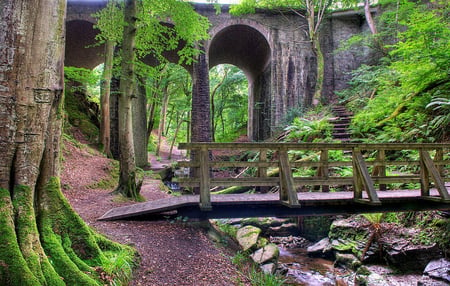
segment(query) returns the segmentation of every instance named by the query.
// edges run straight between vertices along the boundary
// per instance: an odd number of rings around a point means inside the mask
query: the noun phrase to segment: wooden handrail
[[[194,155],[191,161],[180,161],[178,165],[195,169],[190,178],[180,179],[181,183],[187,186],[198,187],[200,191],[200,207],[204,210],[211,210],[211,197],[210,188],[217,186],[280,186],[280,201],[291,207],[301,207],[297,197],[296,187],[302,185],[313,185],[322,186],[322,191],[328,191],[328,185],[345,185],[352,184],[354,188],[354,198],[356,202],[378,205],[382,203],[379,199],[374,185],[379,184],[380,190],[385,190],[388,183],[420,182],[422,197],[435,200],[450,202],[450,196],[445,186],[446,177],[445,173],[450,165],[450,143],[433,143],[429,144],[415,143],[384,143],[368,144],[346,143],[181,143],[178,148],[192,150]],[[216,150],[229,150],[233,152],[237,150],[258,152],[260,160],[252,161],[226,161],[212,159],[211,152]],[[256,167],[257,171],[255,177],[237,178],[214,178],[212,169],[226,167]],[[420,156],[419,160],[397,161],[389,161],[385,152],[411,150],[417,151]],[[320,156],[318,161],[297,162],[289,160],[289,151],[317,151]],[[386,166],[418,166],[420,174],[393,176],[386,176]],[[313,167],[318,169],[314,177],[294,177],[291,170],[296,167]],[[352,176],[342,177],[331,176],[329,172],[331,167],[352,166],[353,172]],[[351,154],[351,159],[344,161],[332,161],[329,154],[329,150],[340,150]],[[439,193],[439,197],[430,197],[430,180],[432,180]],[[268,177],[267,169],[271,167],[280,169],[278,177]],[[372,160],[365,160],[363,153],[376,151],[376,157]],[[431,160],[430,151],[436,151],[435,158]],[[270,151],[277,155],[269,159]],[[373,172],[369,173],[369,166],[373,166]]]

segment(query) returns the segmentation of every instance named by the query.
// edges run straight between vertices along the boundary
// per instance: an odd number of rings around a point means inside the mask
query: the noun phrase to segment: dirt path
[[[230,252],[216,245],[209,239],[205,230],[192,224],[174,223],[167,220],[159,221],[125,221],[101,222],[96,219],[113,207],[127,204],[131,202],[117,202],[117,198],[111,195],[111,190],[92,189],[87,186],[106,177],[110,164],[110,160],[99,155],[99,154],[78,149],[71,144],[65,142],[63,168],[61,177],[64,193],[74,208],[89,225],[116,241],[132,245],[137,249],[141,257],[141,261],[131,285],[190,285],[194,286],[203,285],[247,285],[239,282],[245,279],[239,275],[235,267],[230,260]],[[159,189],[161,181],[147,179],[141,193],[148,199],[157,199],[168,195]],[[157,161],[161,166],[166,163],[163,152]]]

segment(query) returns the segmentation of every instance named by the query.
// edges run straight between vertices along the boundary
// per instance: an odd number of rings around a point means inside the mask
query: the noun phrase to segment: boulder
[[[340,252],[344,252],[353,253],[356,257],[361,257],[362,253],[366,246],[370,233],[367,228],[361,228],[360,225],[351,220],[346,219],[344,220],[338,220],[333,222],[330,228],[329,237],[333,249]],[[372,252],[377,250],[373,244],[369,250]]]
[[[290,219],[283,218],[267,217],[260,217],[258,218],[246,218],[241,220],[241,225],[245,226],[247,225],[251,225],[257,227],[261,229],[264,236],[269,236],[273,235],[280,236],[284,236],[282,235],[283,234],[277,235],[273,233],[275,232],[270,229],[274,227],[280,227],[285,224],[290,224]]]
[[[328,237],[321,240],[313,245],[309,246],[307,249],[308,256],[314,257],[318,257],[329,258],[333,256],[332,247],[331,243]]]
[[[275,263],[268,263],[260,266],[261,271],[266,274],[274,274],[277,268],[277,264]]]
[[[429,276],[430,277],[441,280],[445,281],[450,284],[450,261],[445,259],[446,258],[440,258],[442,259],[430,261],[424,270],[424,274]]]
[[[390,247],[386,251],[386,259],[389,265],[393,266],[397,268],[402,271],[423,271],[429,262],[436,258],[441,256],[441,252],[439,248],[436,244],[428,245],[415,245],[409,242],[405,243],[391,244],[386,244],[385,247]]]
[[[346,253],[336,253],[336,256],[335,265],[338,265],[346,267],[354,270],[361,266],[361,263],[355,255]]]
[[[254,248],[257,245],[259,236],[261,232],[261,229],[250,225],[248,225],[238,229],[236,236],[237,241],[244,251]]]
[[[264,264],[267,262],[277,261],[277,260],[279,256],[279,251],[278,247],[274,244],[270,243],[263,247],[263,248],[259,249],[254,253],[250,256],[256,264]]]

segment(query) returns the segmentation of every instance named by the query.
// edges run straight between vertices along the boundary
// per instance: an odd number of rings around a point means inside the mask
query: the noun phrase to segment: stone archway
[[[74,20],[66,22],[66,35],[65,58],[65,66],[84,67],[82,68],[92,69],[100,64],[104,62],[104,45],[95,45],[96,41],[95,38],[98,32],[93,26],[95,25],[92,22],[84,20]]]
[[[267,138],[270,134],[270,82],[271,70],[270,65],[272,50],[267,39],[267,34],[254,24],[249,21],[240,21],[234,24],[227,23],[226,25],[217,27],[212,32],[212,38],[209,43],[207,49],[210,68],[220,64],[231,64],[236,66],[245,72],[248,80],[249,99],[248,104],[248,135],[251,140],[261,140]]]

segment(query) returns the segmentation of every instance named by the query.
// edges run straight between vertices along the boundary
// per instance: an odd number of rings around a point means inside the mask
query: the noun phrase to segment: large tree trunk
[[[135,89],[135,74],[134,69],[135,51],[134,53],[136,29],[135,25],[136,19],[136,0],[127,0],[125,3],[124,17],[127,24],[124,28],[123,36],[121,73],[120,82],[119,105],[119,128],[120,168],[119,186],[116,191],[127,197],[137,200],[139,199],[139,193],[142,182],[139,182],[135,160],[134,141],[133,135],[132,114],[132,100]]]
[[[92,266],[101,266],[100,263],[107,261],[99,246],[101,243],[103,249],[127,249],[107,241],[94,233],[73,211],[61,193],[59,179],[59,166],[60,144],[63,114],[62,110],[63,86],[63,64],[65,16],[66,0],[2,0],[0,6],[0,100],[0,285],[101,285],[100,280]]]

